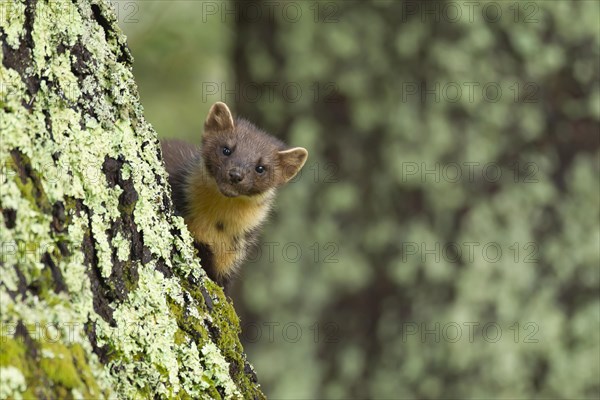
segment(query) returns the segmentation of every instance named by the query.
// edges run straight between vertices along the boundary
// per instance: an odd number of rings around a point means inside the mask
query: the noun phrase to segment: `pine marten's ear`
[[[278,153],[281,169],[281,180],[280,184],[286,183],[294,177],[301,169],[307,160],[308,154],[307,150],[301,147],[295,147],[283,151],[279,151]]]
[[[228,131],[232,131],[234,128],[234,123],[232,114],[228,107],[225,103],[221,102],[216,102],[210,109],[204,125],[205,133],[213,132]]]

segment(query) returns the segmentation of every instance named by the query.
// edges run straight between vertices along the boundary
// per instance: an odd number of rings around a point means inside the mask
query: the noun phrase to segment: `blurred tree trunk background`
[[[268,259],[266,246],[255,264],[247,266],[236,306],[241,311],[250,353],[260,367],[267,392],[275,397],[334,398],[534,398],[538,397],[591,398],[600,394],[599,369],[599,123],[600,115],[598,2],[475,2],[471,12],[460,2],[349,1],[299,4],[279,9],[266,2],[258,3],[264,16],[274,7],[274,18],[253,23],[251,10],[238,3],[233,54],[234,82],[242,89],[259,87],[260,98],[242,96],[236,109],[266,129],[310,150],[310,158],[301,179],[279,201],[277,219],[264,241],[274,243],[276,263]],[[303,339],[296,341],[290,322],[302,327]],[[256,340],[256,327],[262,328],[263,340]],[[303,250],[297,259],[290,243]],[[276,82],[273,99],[265,95]],[[271,326],[275,340],[266,339]],[[267,294],[255,294],[260,285]]]

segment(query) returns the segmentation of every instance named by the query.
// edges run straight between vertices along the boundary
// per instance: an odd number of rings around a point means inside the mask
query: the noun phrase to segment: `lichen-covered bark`
[[[182,220],[174,216],[155,132],[145,120],[132,73],[132,58],[110,8],[102,1],[29,1],[0,2],[0,155],[2,162],[0,208],[1,277],[0,398],[209,398],[262,398],[254,373],[246,361],[238,337],[238,318],[218,287],[205,278]]]

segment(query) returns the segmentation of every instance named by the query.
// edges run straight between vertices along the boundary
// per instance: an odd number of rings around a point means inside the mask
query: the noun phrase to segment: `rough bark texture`
[[[21,1],[0,3],[0,120],[2,171],[0,178],[1,307],[0,398],[151,398],[263,398],[238,339],[238,318],[218,287],[204,277],[182,220],[174,216],[155,132],[144,118],[132,72],[132,58],[111,10],[103,1]]]

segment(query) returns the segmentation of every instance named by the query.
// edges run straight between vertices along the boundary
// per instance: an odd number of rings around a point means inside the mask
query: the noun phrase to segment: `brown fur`
[[[262,131],[246,120],[240,119],[234,120],[227,106],[219,102],[212,106],[206,121],[201,150],[185,142],[171,140],[161,141],[164,159],[173,193],[173,199],[176,209],[183,217],[194,239],[201,258],[201,262],[210,277],[223,286],[227,285],[236,269],[243,260],[260,227],[267,218],[278,187],[286,183],[297,174],[306,161],[307,153],[304,148],[288,148],[284,143]],[[256,170],[258,166],[264,167],[262,174]],[[229,149],[230,155],[223,154],[224,148]]]

